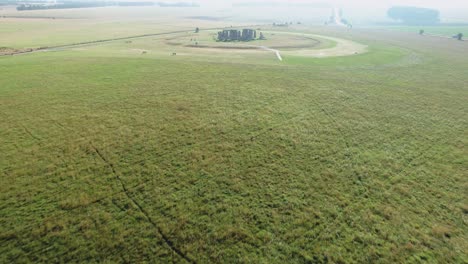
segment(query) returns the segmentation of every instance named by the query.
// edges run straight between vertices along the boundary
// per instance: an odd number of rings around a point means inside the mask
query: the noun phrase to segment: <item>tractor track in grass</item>
[[[252,131],[243,137],[244,142],[255,141],[259,137],[275,129],[286,125],[291,122],[295,122],[300,120],[304,118],[311,113],[300,113],[289,119],[278,122],[267,127],[259,130]],[[120,194],[123,194],[125,191],[129,193],[144,186],[153,180],[153,178],[144,180],[130,187],[126,186],[126,190],[122,190],[114,192],[108,195],[102,196],[95,199],[85,205],[72,208],[65,211],[64,214],[73,210],[89,206],[93,204],[96,204]],[[207,140],[200,141],[194,144],[184,146],[174,151],[168,151],[163,153],[158,156],[158,158],[162,158],[169,155],[173,155],[185,152],[189,147],[192,148],[196,146],[200,146],[204,144],[209,144],[217,141],[217,139],[209,139]],[[54,124],[58,127],[65,130],[73,132],[73,130],[61,124],[56,120],[52,120]],[[135,165],[140,164],[148,160],[138,160],[132,163]],[[102,154],[98,149],[92,146],[94,152],[98,152]],[[113,173],[116,173],[115,167],[112,163],[112,169]],[[278,97],[274,102],[281,101],[281,97]],[[104,156],[100,155],[101,160],[105,160]],[[236,129],[229,130],[227,133],[234,131]],[[107,166],[110,166],[109,162],[105,162]],[[30,203],[26,203],[20,206],[24,206]],[[334,154],[324,156],[327,157],[337,153],[332,153]],[[58,214],[55,216],[59,216],[63,214]],[[240,112],[242,113],[246,111],[246,110]],[[82,138],[86,138],[83,135]],[[271,102],[267,104],[268,106]]]
[[[280,122],[270,127],[263,129],[251,132],[249,136],[245,137],[245,140],[258,137],[278,127],[285,125],[290,122],[295,122],[304,118],[308,114],[302,113],[288,120]],[[134,202],[134,199],[128,194],[133,190],[137,189],[145,185],[153,179],[148,179],[132,187],[122,186],[122,190],[100,198],[86,205],[86,207],[92,204],[98,203],[104,200],[119,194],[125,194]],[[346,206],[341,210],[336,218],[320,232],[314,241],[320,238],[327,233],[325,230],[329,230],[341,219],[345,216],[345,210],[353,207],[351,206]],[[399,171],[394,174],[398,175],[408,170],[413,162],[422,156],[425,151],[421,151],[413,156],[406,166],[405,166]],[[343,130],[342,132],[339,124],[327,110],[320,107],[321,112],[333,123],[342,135],[344,137]],[[97,155],[111,168],[114,173],[118,176],[114,165],[107,160],[100,150],[92,146]],[[138,208],[146,217],[151,224],[157,228],[156,224],[149,215],[139,203],[135,203]],[[344,141],[347,148],[345,158],[351,160],[352,158],[349,154],[349,146],[347,141]],[[173,243],[169,239],[164,241],[180,256],[179,252],[176,251]],[[184,147],[174,152],[163,153],[163,156],[176,153],[182,152],[187,149]],[[207,140],[199,143],[198,145],[211,142],[211,140]],[[39,252],[49,251],[52,247],[48,247]],[[183,259],[190,263],[194,263],[196,262],[185,258]],[[326,156],[331,156],[338,153],[334,153]],[[76,208],[82,208],[81,206]]]
[[[268,127],[254,131],[252,131],[245,136],[245,141],[254,141],[259,137],[267,133],[288,123],[299,121],[307,115],[304,113],[300,113],[289,119],[283,121],[277,122]],[[204,144],[209,144],[217,141],[217,139],[207,139],[196,143],[181,147],[180,149],[173,151],[168,151],[160,154],[157,158],[163,158],[170,155],[178,154],[187,150],[187,147],[191,147],[200,146]],[[95,204],[119,194],[123,194],[123,191],[118,191],[107,195],[99,197],[88,203],[84,207]],[[134,190],[140,188],[150,182],[153,179],[148,179],[128,188],[128,190]],[[72,132],[76,132],[75,131],[65,126],[56,120],[50,119],[50,121],[59,128],[65,130]],[[314,104],[319,107],[318,111],[319,110],[324,114],[332,121],[329,113],[320,106],[320,103],[314,100]],[[137,160],[132,163],[134,165],[139,165],[148,160]],[[272,104],[273,102],[277,103],[283,100],[279,97],[267,104],[268,105]],[[234,131],[235,129],[228,130],[224,133],[229,133]],[[68,211],[83,207],[82,206],[67,210]],[[247,110],[243,110],[238,113],[243,113],[247,112]],[[23,203],[20,207],[21,207],[26,205],[30,203]],[[86,136],[81,135],[80,138],[86,138]],[[48,120],[43,119],[44,123]],[[172,94],[171,92],[166,94]]]
[[[433,148],[433,145],[417,153],[411,157],[406,166],[405,166],[395,173],[394,176],[400,175],[405,172],[409,170],[411,165],[417,160],[423,156],[429,150]],[[325,230],[330,230],[331,227],[337,223],[339,219],[341,219],[344,215],[344,211],[347,207],[348,209],[353,206],[345,206],[336,218],[326,227],[321,231],[317,237],[315,237],[313,241],[317,241],[320,238],[325,234],[326,234]],[[120,191],[112,194],[98,199],[85,206],[89,206],[91,204],[97,203],[105,199],[115,196],[115,195],[124,193],[124,191]],[[152,179],[148,179],[141,183],[131,187],[127,188],[127,191],[133,190],[143,186]],[[332,119],[327,111],[322,110],[324,114]],[[52,249],[49,247],[40,251],[36,252],[43,252]],[[111,163],[105,162],[108,166],[115,167]],[[101,159],[105,160],[105,157],[98,154]],[[298,118],[300,119],[299,115],[294,118],[295,122]],[[271,131],[271,129],[264,129],[265,132]],[[95,149],[96,153],[100,153],[99,149]],[[265,133],[257,133],[257,136],[263,134]],[[276,128],[282,125],[276,125]],[[180,150],[175,153],[183,151],[184,150]],[[422,164],[415,166],[418,167],[422,165]],[[287,122],[280,122],[286,124]],[[170,155],[171,153],[165,153]]]
[[[36,141],[40,142],[42,140],[39,137],[34,135],[25,125],[21,124],[20,124],[22,128],[23,128],[26,133],[27,134],[33,139]]]
[[[13,121],[13,122],[17,123],[19,127],[21,127],[24,132],[24,134],[28,135],[29,137],[35,141],[40,145],[42,140],[39,136],[34,135],[28,127],[22,123],[18,121]],[[4,115],[4,112],[0,112],[0,114]],[[7,115],[6,115],[4,116],[9,116]]]
[[[146,184],[154,179],[146,179],[142,182],[130,187],[124,186],[116,170],[114,165],[107,160],[100,150],[92,146],[97,155],[111,168],[113,173],[119,180],[123,190],[118,191],[97,199],[83,206],[76,208],[81,208],[86,207],[92,204],[95,204],[119,194],[126,194],[128,198],[135,202],[133,197],[130,193],[134,190],[146,185]],[[290,122],[295,122],[309,115],[305,113],[300,113],[291,119],[278,122],[266,128],[250,132],[245,138],[246,141],[254,139],[276,128],[287,124]],[[340,129],[347,129],[337,123],[332,114],[327,111],[318,101],[314,100],[314,104],[317,105],[323,114],[327,116],[331,123],[334,123],[339,132],[345,140],[345,144],[347,148],[346,158],[351,158],[349,154],[349,145],[345,138],[343,131]],[[187,150],[187,147],[192,147],[195,145],[191,145],[186,147],[185,146],[175,151],[169,151],[160,155],[159,157],[176,154]],[[157,228],[156,224],[145,210],[137,203],[135,203],[136,207],[143,213],[151,224]],[[195,144],[196,145],[208,144],[215,141],[213,138],[208,140],[202,141]],[[57,127],[68,130],[70,129],[61,124],[57,124]],[[175,244],[170,244],[169,240],[165,241],[170,246]],[[189,262],[194,263],[194,261],[184,259]],[[340,215],[336,218],[339,219]],[[134,163],[138,165],[138,162]],[[67,210],[68,213],[71,210]],[[171,247],[176,253],[176,251]]]
[[[304,113],[295,116],[290,119],[273,124],[269,127],[255,131],[252,131],[248,136],[244,137],[252,141],[265,134],[290,122],[295,122],[300,120],[307,115]],[[331,113],[328,112],[319,102],[314,100],[314,103],[319,109],[335,126],[340,134],[342,134],[343,139],[345,138],[343,128],[336,120]],[[187,147],[183,147],[175,151],[170,151],[163,153],[159,156],[160,158],[164,157],[168,155],[173,155],[185,151]],[[217,141],[214,139],[208,139],[210,140],[201,141],[195,144],[188,145],[191,147],[198,146],[203,144],[207,144]],[[129,188],[132,189],[137,189],[143,186],[147,183],[151,181],[151,178]],[[91,203],[96,203],[120,193],[122,192],[118,192],[104,197],[99,198]],[[357,101],[361,102],[362,100],[355,96],[349,93],[346,93]],[[348,150],[350,146],[349,141],[344,141],[345,145]],[[140,164],[145,161],[143,160],[137,161],[133,164]]]
[[[356,201],[362,198],[360,197],[355,197],[354,200],[349,203],[346,206],[342,207],[339,213],[335,218],[328,222],[328,225],[321,230],[318,234],[310,243],[316,242],[323,237],[323,235],[329,234],[332,229],[338,230],[338,224],[347,222],[342,218],[346,218],[346,209],[350,210],[359,203]],[[405,166],[404,166],[396,172],[394,174],[392,177],[397,177],[402,175],[403,173],[407,173],[412,170],[416,170],[418,168],[427,164],[427,160],[419,164],[415,163],[427,154],[426,153],[433,149],[434,149],[435,143],[419,151],[408,160]],[[414,195],[410,196],[419,203],[423,203],[422,199]],[[394,191],[397,185],[392,185],[389,190]],[[435,155],[433,154],[427,156],[427,158],[431,158]],[[440,137],[439,140],[445,139],[444,137]],[[462,137],[455,139],[458,140],[462,138]]]
[[[114,165],[104,156],[100,150],[91,143],[90,145],[98,156],[111,170],[113,174],[120,184],[122,188],[123,192],[127,197],[138,209],[145,217],[148,221],[158,232],[161,237],[168,247],[180,257],[189,263],[197,263],[189,257],[177,247],[173,241],[168,237],[151,217],[149,214],[135,198],[131,195],[129,190],[124,182],[121,178],[116,170]]]
[[[429,158],[429,161],[435,154],[425,155],[429,152],[437,145],[433,144],[425,148],[418,148],[415,152],[406,162],[401,168],[392,173],[392,178],[398,177],[405,173],[407,173],[412,170],[414,170],[426,164],[427,160],[417,165],[418,160],[425,156]],[[345,222],[343,218],[346,217],[346,209],[354,209],[353,206],[356,206],[357,202],[352,202],[348,205],[343,207],[335,218],[331,221],[329,223],[312,241],[315,242],[319,240],[324,234],[328,234],[330,231],[330,229],[337,228],[337,223],[343,223]],[[343,139],[345,139],[344,133],[338,125],[339,124],[334,117],[318,104],[317,105],[322,111],[332,122],[336,124],[336,127],[341,134]],[[349,152],[350,144],[345,140],[346,150],[346,158],[350,161],[352,160],[352,156]],[[358,102],[362,102],[363,100],[356,96],[348,92],[346,92],[350,97],[354,98],[354,100]],[[415,196],[411,197],[420,203],[424,202],[420,198]],[[442,141],[445,137],[433,138],[432,141]],[[389,190],[395,190],[397,185],[392,185]],[[459,117],[454,120],[463,120],[462,116]],[[374,84],[379,84],[384,85],[380,82],[371,82]],[[350,163],[350,169],[355,165]],[[356,196],[355,200],[359,200],[361,198]],[[455,139],[458,140],[462,138],[462,137]]]

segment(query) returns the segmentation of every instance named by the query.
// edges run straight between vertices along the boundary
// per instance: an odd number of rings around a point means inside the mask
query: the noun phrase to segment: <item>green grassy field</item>
[[[409,32],[414,32],[415,34],[419,34],[419,32],[422,28],[424,30],[426,34],[440,35],[443,36],[451,37],[458,34],[458,33],[462,33],[464,36],[468,36],[468,26],[393,26],[389,27],[386,27],[386,29]]]
[[[33,48],[107,39],[147,34],[185,30],[192,31],[197,27],[223,27],[247,23],[241,23],[221,21],[208,21],[191,18],[193,11],[189,12],[179,9],[147,7],[121,8],[114,8],[98,8],[32,11],[20,12],[13,10],[0,10],[0,47],[21,48]]]
[[[159,42],[166,37],[136,39],[129,43],[122,41],[16,56],[0,57],[0,181],[0,263],[50,262],[251,263],[463,263],[468,261],[467,193],[468,93],[467,61],[459,54],[468,54],[467,43],[443,39],[424,40],[394,32],[343,31],[338,29],[300,27],[299,31],[349,39],[369,46],[369,52],[355,56],[323,58],[287,57],[281,63],[268,53],[234,53],[225,51],[211,54],[194,52],[172,56]]]

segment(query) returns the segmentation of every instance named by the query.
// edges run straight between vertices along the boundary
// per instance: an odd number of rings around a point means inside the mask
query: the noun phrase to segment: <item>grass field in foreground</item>
[[[467,130],[467,62],[456,58],[467,49],[459,42],[442,42],[446,50],[433,49],[442,39],[429,43],[381,32],[371,39],[348,31],[356,40],[370,44],[370,53],[358,56],[279,63],[275,61],[225,63],[215,59],[203,61],[193,57],[112,56],[91,50],[61,51],[0,58],[0,170],[0,262],[141,262],[304,263],[443,262],[462,263],[467,261]]]

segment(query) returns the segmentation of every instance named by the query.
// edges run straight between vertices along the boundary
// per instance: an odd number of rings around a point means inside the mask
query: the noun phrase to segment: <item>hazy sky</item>
[[[360,5],[383,6],[402,5],[406,5],[426,7],[447,8],[468,7],[468,1],[466,0],[407,0],[377,0],[373,1],[369,0],[350,0],[346,1],[342,0],[327,1],[342,5],[350,5],[350,6],[358,4]]]
[[[331,4],[343,7],[370,6],[375,7],[388,7],[394,5],[406,5],[426,7],[443,8],[468,8],[468,0],[199,0],[194,2],[215,4],[218,5],[224,5],[241,2],[268,2],[291,3],[331,3]]]
[[[441,22],[468,22],[468,0],[164,0],[167,1],[191,1],[199,3],[206,8],[215,8],[221,10],[239,10],[239,8],[231,9],[233,3],[277,3],[276,8],[268,9],[250,8],[249,11],[255,11],[250,18],[274,18],[278,20],[297,19],[306,22],[312,22],[317,23],[327,18],[330,12],[312,13],[312,11],[318,10],[311,7],[296,7],[298,3],[307,4],[319,3],[320,4],[325,4],[343,9],[346,18],[355,23],[380,22],[389,20],[387,13],[388,8],[397,5],[401,5],[433,8],[438,9],[441,13]],[[290,7],[296,6],[295,8],[284,9],[284,5],[292,4]],[[248,13],[244,7],[241,14],[245,17]],[[264,12],[259,11],[257,10],[263,10]],[[284,12],[277,12],[281,10]]]
[[[447,1],[441,0],[378,0],[374,1],[364,0],[355,0],[347,1],[339,0],[329,1],[330,2],[346,5],[351,5],[351,6],[356,4],[363,5],[381,6],[404,5],[418,6],[427,7],[438,7],[436,8],[451,7],[455,8],[458,7],[468,7],[468,0],[445,0]]]

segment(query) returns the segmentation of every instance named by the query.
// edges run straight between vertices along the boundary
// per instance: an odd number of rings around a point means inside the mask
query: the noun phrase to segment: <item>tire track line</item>
[[[123,192],[127,197],[139,210],[153,226],[157,230],[159,234],[163,239],[167,246],[174,252],[183,259],[189,263],[197,263],[191,259],[188,255],[181,251],[175,244],[162,230],[157,224],[150,216],[149,214],[135,198],[131,195],[129,190],[124,182],[120,177],[113,164],[102,154],[100,150],[91,143],[90,144],[95,152],[99,157],[111,170],[115,177],[119,182],[122,188]]]

